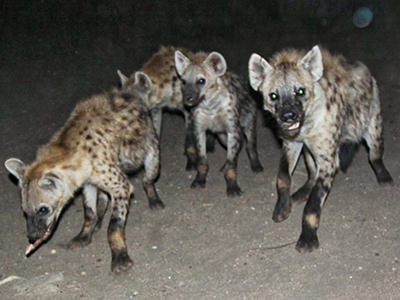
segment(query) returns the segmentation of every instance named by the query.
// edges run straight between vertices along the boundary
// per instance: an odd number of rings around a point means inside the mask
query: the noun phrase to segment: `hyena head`
[[[65,205],[72,196],[72,192],[68,188],[68,184],[63,178],[61,173],[41,165],[34,165],[27,167],[21,160],[14,158],[10,158],[5,162],[5,166],[9,172],[17,178],[21,189],[22,205],[22,209],[26,218],[27,225],[28,239],[36,247],[50,236],[56,224],[62,210]]]
[[[117,70],[117,73],[120,79],[121,87],[121,91],[136,94],[134,93],[140,92],[141,96],[145,96],[149,94],[152,90],[152,82],[149,76],[143,72],[139,71],[135,72],[133,76],[133,78],[129,78],[123,74],[120,70]]]
[[[208,93],[211,93],[218,88],[217,83],[218,78],[224,75],[227,69],[227,65],[223,56],[217,52],[212,52],[207,56],[205,60],[200,63],[196,63],[192,61],[181,52],[178,49],[175,53],[175,65],[182,84],[183,104],[189,108],[197,106],[202,101],[206,98]]]
[[[314,97],[314,87],[316,82],[319,81],[323,73],[323,64],[321,52],[318,46],[314,46],[307,54],[303,55],[296,51],[285,51],[276,55],[272,60],[271,64],[257,54],[253,53],[250,58],[249,63],[249,76],[250,84],[254,90],[259,91],[263,94],[264,102],[264,109],[269,111],[274,115],[276,119],[283,137],[291,139],[296,137],[299,133],[303,124],[305,115]]]

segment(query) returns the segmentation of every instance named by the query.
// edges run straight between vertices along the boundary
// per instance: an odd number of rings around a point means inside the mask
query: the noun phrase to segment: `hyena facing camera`
[[[247,142],[247,151],[250,161],[251,167],[254,172],[260,172],[264,169],[259,161],[256,146],[256,103],[243,88],[236,75],[227,71],[227,65],[223,56],[216,52],[211,52],[204,60],[197,62],[192,60],[179,51],[175,51],[175,63],[182,85],[183,102],[190,111],[193,123],[193,127],[198,155],[197,170],[197,175],[191,187],[204,187],[208,170],[206,136],[208,130],[216,134],[227,147],[227,159],[222,169],[225,174],[228,196],[236,196],[241,194],[241,190],[237,182],[237,161],[244,135]]]
[[[183,113],[185,120],[185,153],[187,157],[187,161],[186,170],[194,169],[197,163],[197,158],[195,150],[195,144],[191,125],[190,114],[185,110],[182,96],[182,90],[181,83],[176,72],[174,56],[176,50],[181,51],[193,61],[202,61],[207,57],[207,53],[201,51],[195,52],[180,48],[161,46],[159,50],[151,56],[151,58],[142,66],[140,70],[149,76],[152,82],[152,90],[146,100],[146,104],[151,113],[155,128],[158,136],[160,137],[162,128],[162,115],[164,109],[174,110]],[[130,88],[135,86],[134,72],[129,78],[124,75],[118,70],[118,74],[121,81],[121,89],[129,92]],[[208,136],[208,148],[213,148],[213,140],[211,136]]]
[[[283,142],[283,148],[277,180],[278,199],[273,214],[273,220],[277,222],[285,220],[290,215],[292,202],[307,201],[304,209],[301,234],[296,246],[299,252],[311,251],[319,246],[317,234],[322,207],[330,190],[335,175],[339,168],[345,171],[351,162],[357,145],[361,140],[365,140],[369,151],[369,160],[379,183],[391,183],[392,179],[382,160],[383,150],[382,122],[377,83],[363,63],[350,64],[341,56],[334,56],[316,46],[307,53],[295,50],[282,51],[274,55],[269,63],[259,55],[253,53],[249,61],[249,77],[252,88],[262,93],[264,100],[264,108],[275,116]],[[297,191],[290,196],[291,177],[301,153],[303,153],[309,174],[308,181]]]
[[[70,243],[70,247],[83,247],[91,242],[93,232],[100,226],[110,198],[112,210],[108,230],[108,239],[112,254],[111,271],[118,272],[127,270],[133,264],[128,254],[125,238],[125,226],[129,209],[129,204],[134,188],[124,172],[132,171],[144,166],[143,186],[148,197],[150,207],[164,207],[157,194],[154,184],[159,172],[159,157],[158,140],[148,111],[143,102],[151,90],[151,81],[144,73],[136,72],[135,86],[129,94],[116,91],[95,96],[78,104],[65,124],[46,146],[40,147],[35,161],[28,166],[18,159],[14,158],[8,159],[5,163],[6,169],[18,179],[22,197],[22,208],[26,217],[29,245],[26,251],[27,256],[50,237],[63,209],[78,189],[83,188],[84,201],[84,222],[81,231]]]

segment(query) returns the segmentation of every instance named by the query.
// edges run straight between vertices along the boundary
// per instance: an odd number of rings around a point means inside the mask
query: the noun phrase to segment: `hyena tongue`
[[[40,238],[36,240],[33,244],[29,244],[26,249],[25,254],[27,256],[35,249],[41,244],[42,240],[42,238],[41,240]]]

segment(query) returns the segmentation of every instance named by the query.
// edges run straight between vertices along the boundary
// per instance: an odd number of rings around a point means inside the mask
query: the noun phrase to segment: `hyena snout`
[[[277,121],[281,131],[283,135],[290,138],[295,136],[300,132],[303,116],[303,114],[301,110],[295,106],[289,106],[287,107],[283,107],[277,111]]]
[[[202,97],[200,97],[199,92],[197,90],[190,86],[187,86],[186,88],[182,90],[183,97],[183,101],[185,106],[190,108],[196,106],[202,101]]]

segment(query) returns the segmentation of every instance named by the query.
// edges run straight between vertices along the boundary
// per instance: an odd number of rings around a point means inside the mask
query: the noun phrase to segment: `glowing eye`
[[[48,214],[49,213],[49,209],[47,207],[43,206],[37,211],[37,214],[40,216],[44,216]]]
[[[296,91],[296,95],[300,96],[304,96],[305,94],[305,89],[304,88],[300,88]]]
[[[279,97],[278,94],[274,93],[270,93],[270,95],[269,95],[271,100],[274,101],[278,100]]]
[[[197,83],[202,85],[205,84],[205,79],[201,78],[197,81]]]

